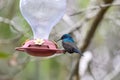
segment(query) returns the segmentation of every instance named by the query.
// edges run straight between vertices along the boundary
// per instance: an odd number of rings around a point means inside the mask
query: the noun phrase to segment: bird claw
[[[65,49],[63,53],[66,54],[67,50],[66,52]]]

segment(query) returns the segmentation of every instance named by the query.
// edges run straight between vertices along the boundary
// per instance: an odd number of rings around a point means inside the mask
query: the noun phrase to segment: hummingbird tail
[[[74,49],[74,52],[79,53],[82,57],[83,55],[80,50],[76,49]]]

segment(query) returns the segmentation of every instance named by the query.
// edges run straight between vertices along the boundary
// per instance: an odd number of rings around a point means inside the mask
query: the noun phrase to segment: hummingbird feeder
[[[64,50],[62,50],[58,49],[58,47],[55,42],[51,41],[48,40],[49,35],[52,29],[60,20],[63,16],[65,12],[66,4],[66,0],[20,0],[20,10],[23,16],[30,25],[31,28],[33,32],[34,39],[32,40],[30,40],[26,42],[25,43],[22,47],[17,47],[16,50],[26,52],[31,55],[34,56],[42,57],[51,56],[55,54],[60,54],[64,53]]]
[[[22,47],[17,47],[16,50],[26,52],[31,55],[34,56],[41,56],[42,57],[54,55],[56,53],[64,53],[64,50],[57,49],[58,47],[56,43],[48,40],[31,40],[27,41]]]

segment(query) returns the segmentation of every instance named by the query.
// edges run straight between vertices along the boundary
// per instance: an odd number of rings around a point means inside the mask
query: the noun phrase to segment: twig
[[[21,27],[18,25],[16,26],[15,22],[7,18],[1,17],[0,15],[0,22],[4,22],[3,23],[11,25],[12,28],[18,33],[20,34],[15,38],[14,39],[18,38],[18,36],[23,36],[23,35],[29,38],[29,36],[27,35],[30,30],[29,30],[25,32],[20,31],[15,27]]]
[[[81,28],[84,24],[85,23],[89,20],[89,18],[85,18],[83,19],[82,19],[69,28],[66,30],[62,32],[58,33],[56,33],[56,36],[60,36],[64,34],[64,33],[68,33],[71,34],[75,31]]]
[[[63,16],[63,20],[71,27],[73,27],[74,23],[74,22],[70,17],[70,16],[66,14]]]
[[[104,8],[111,6],[120,6],[120,3],[114,3],[110,4],[100,4],[99,6],[95,6],[87,8],[88,9],[83,9],[77,12],[70,15],[70,16],[74,16],[80,14],[89,10],[94,10]]]
[[[7,18],[1,17],[0,15],[0,22],[3,22],[7,24],[12,25],[11,27],[17,32],[21,32],[17,29],[16,28],[15,26],[16,26],[13,21],[12,21]]]

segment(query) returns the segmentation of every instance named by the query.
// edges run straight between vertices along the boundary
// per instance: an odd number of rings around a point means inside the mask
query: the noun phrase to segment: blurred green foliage
[[[9,57],[9,54],[7,54],[4,52],[0,52],[0,59],[5,59]]]
[[[88,5],[90,1],[91,0],[87,0],[81,1],[83,0],[77,0],[79,5],[80,5],[81,8],[86,8]]]

